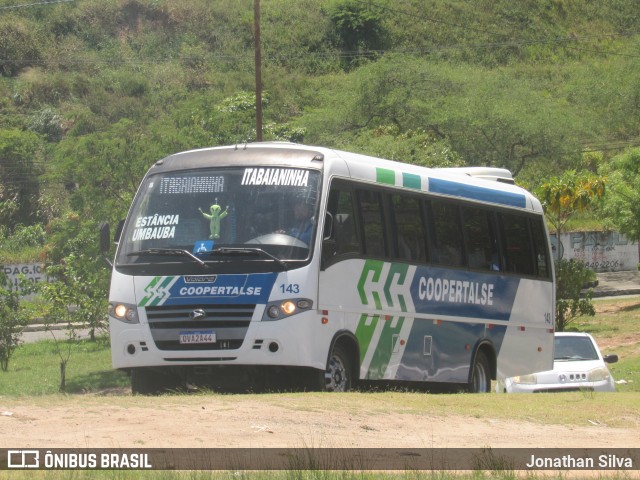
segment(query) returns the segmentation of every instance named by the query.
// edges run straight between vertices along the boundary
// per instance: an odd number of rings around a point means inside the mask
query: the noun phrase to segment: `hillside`
[[[510,168],[521,183],[534,187],[551,175],[573,167],[594,169],[627,146],[639,144],[639,3],[629,0],[602,2],[559,0],[527,1],[303,0],[299,1],[271,0],[261,2],[261,29],[263,64],[265,138],[326,145],[427,165],[485,164]],[[79,223],[121,219],[144,171],[155,160],[178,150],[254,140],[255,134],[253,2],[249,0],[66,0],[19,5],[13,0],[0,1],[0,218],[4,236],[20,224],[48,224],[64,215],[71,223],[57,229],[64,236]]]

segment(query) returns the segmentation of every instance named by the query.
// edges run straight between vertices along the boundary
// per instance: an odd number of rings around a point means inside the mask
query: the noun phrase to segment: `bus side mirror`
[[[112,263],[108,257],[111,243],[110,236],[110,226],[108,222],[102,222],[99,226],[99,242],[100,250],[103,254],[103,258],[110,268],[114,267]]]
[[[107,254],[109,252],[111,243],[110,234],[110,226],[108,222],[102,222],[99,226],[99,234],[100,250],[103,254]]]

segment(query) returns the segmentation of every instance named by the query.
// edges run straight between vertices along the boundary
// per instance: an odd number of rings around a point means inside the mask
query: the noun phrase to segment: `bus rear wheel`
[[[486,355],[483,351],[478,351],[473,365],[471,379],[468,388],[469,392],[474,393],[486,393],[490,391],[491,387],[491,373],[489,361]]]
[[[335,345],[329,357],[326,370],[323,376],[323,390],[334,392],[346,392],[351,389],[353,382],[353,370],[350,358],[344,348],[340,345]]]

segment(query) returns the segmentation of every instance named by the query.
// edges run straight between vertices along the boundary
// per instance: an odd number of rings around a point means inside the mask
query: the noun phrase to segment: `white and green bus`
[[[229,381],[304,378],[308,385],[331,391],[347,391],[360,381],[426,382],[434,386],[461,386],[473,392],[489,392],[492,380],[551,369],[553,361],[554,275],[541,203],[514,183],[509,171],[490,168],[431,169],[336,150],[285,143],[259,143],[240,146],[216,147],[174,154],[158,161],[146,174],[119,234],[108,302],[113,368],[130,370],[133,393],[150,393],[218,377]]]

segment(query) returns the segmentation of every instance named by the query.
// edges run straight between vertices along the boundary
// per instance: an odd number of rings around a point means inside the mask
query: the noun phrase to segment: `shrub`
[[[45,241],[46,235],[44,228],[41,224],[30,225],[32,226],[17,225],[12,234],[8,234],[8,229],[4,228],[2,232],[0,232],[0,248],[10,250],[19,250],[23,248],[38,247],[43,246]]]
[[[571,322],[577,317],[586,315],[591,316],[595,316],[595,310],[592,301],[592,291],[588,290],[584,295],[582,293],[583,287],[593,280],[594,272],[588,268],[581,261],[562,259],[556,262],[556,331],[560,332],[564,331]]]
[[[10,15],[3,15],[0,19],[0,37],[2,40],[0,43],[0,75],[12,77],[18,74],[22,69],[40,62],[40,53],[37,47],[37,42],[34,35],[35,27],[26,24],[24,19],[20,19]]]
[[[26,293],[26,284],[22,283],[17,286],[12,285],[11,280],[2,272],[0,272],[0,369],[5,372],[8,370],[9,361],[16,348],[20,343],[20,336],[22,329],[28,320],[26,315],[21,307],[20,300],[21,295]]]

